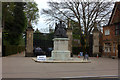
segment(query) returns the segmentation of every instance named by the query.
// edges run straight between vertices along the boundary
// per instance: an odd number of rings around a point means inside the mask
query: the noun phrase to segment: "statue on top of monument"
[[[62,22],[61,20],[60,23],[57,24],[56,22],[55,28],[54,37],[57,38],[67,38],[69,36],[66,35],[66,31],[67,31],[65,26]]]

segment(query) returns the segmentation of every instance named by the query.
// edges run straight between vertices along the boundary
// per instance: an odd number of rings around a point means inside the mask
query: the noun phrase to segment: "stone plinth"
[[[68,43],[69,39],[67,38],[56,38],[52,39],[54,40],[54,50],[52,52],[52,57],[50,57],[54,60],[66,60],[70,59],[70,51],[68,49]]]
[[[33,51],[33,33],[34,31],[32,27],[28,27],[26,31],[26,51],[25,55],[26,57],[30,57],[34,56]]]

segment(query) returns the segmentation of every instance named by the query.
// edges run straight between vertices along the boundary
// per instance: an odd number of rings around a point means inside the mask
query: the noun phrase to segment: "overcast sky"
[[[43,17],[43,15],[42,17],[40,13],[43,8],[46,9],[44,8],[48,8],[47,3],[49,0],[36,0],[34,1],[38,4],[39,12],[40,17],[37,25],[36,24],[34,29],[38,28],[40,31],[41,32],[48,32],[48,30],[46,31],[44,30],[49,29],[49,25],[46,24],[44,20],[45,20]]]
[[[47,2],[51,0],[34,0],[38,5],[39,13],[40,17],[37,25],[36,24],[34,29],[38,28],[40,31],[40,32],[44,33],[48,33],[49,31],[49,24],[48,26],[45,22],[45,18],[41,15],[41,10],[43,9],[47,9],[48,7]],[[60,0],[52,0],[55,1],[62,1]],[[112,2],[118,1],[120,0],[115,0]],[[109,0],[104,0],[107,2],[108,1],[109,3]],[[53,25],[53,27],[54,27],[54,26]]]

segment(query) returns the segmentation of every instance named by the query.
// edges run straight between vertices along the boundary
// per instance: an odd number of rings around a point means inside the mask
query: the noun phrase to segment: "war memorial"
[[[51,52],[51,57],[47,57],[47,59],[45,55],[37,56],[37,57],[41,58],[41,57],[46,59],[42,60],[37,60],[37,58],[33,58],[34,61],[37,62],[41,62],[50,63],[52,62],[57,63],[55,62],[59,63],[63,63],[65,62],[72,63],[79,63],[83,62],[88,63],[92,61],[88,60],[84,60],[81,58],[72,58],[71,56],[71,52],[69,48],[70,40],[69,42],[70,38],[68,38],[67,31],[66,26],[65,28],[64,22],[63,24],[61,20],[58,24],[56,23],[54,35],[53,44],[54,47],[52,53]],[[26,51],[25,56],[28,57],[33,57],[33,33],[34,29],[33,31],[32,27],[28,27],[28,29],[26,31],[27,35],[26,33],[27,37]]]

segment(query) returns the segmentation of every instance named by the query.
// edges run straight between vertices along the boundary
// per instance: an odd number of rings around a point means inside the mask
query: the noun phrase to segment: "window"
[[[115,35],[120,35],[120,25],[116,25],[115,28]]]
[[[111,52],[111,44],[109,43],[105,43],[105,44],[104,48],[105,46],[104,52]]]
[[[115,53],[116,48],[114,46],[113,49],[113,53]]]
[[[105,35],[110,35],[110,30],[105,30]]]

